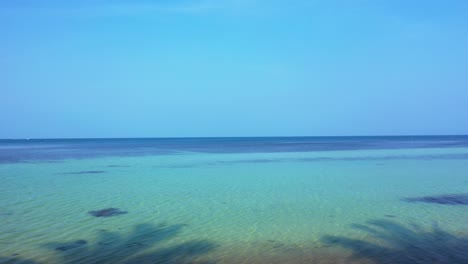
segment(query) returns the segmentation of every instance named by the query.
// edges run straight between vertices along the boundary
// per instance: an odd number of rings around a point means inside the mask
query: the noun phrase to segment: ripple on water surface
[[[354,157],[401,155],[426,155],[440,154],[441,150],[393,151],[375,151],[327,153],[332,159],[318,160],[315,153],[205,154],[166,155],[134,157],[110,157],[64,160],[59,163],[21,163],[1,165],[0,217],[2,221],[0,228],[0,263],[13,263],[18,260],[29,263],[303,263],[468,263],[466,219],[468,215],[468,206],[452,206],[446,203],[425,201],[453,201],[453,195],[466,193],[468,163],[461,158],[427,159],[359,159]],[[94,212],[112,215],[108,217],[96,217],[87,212]]]

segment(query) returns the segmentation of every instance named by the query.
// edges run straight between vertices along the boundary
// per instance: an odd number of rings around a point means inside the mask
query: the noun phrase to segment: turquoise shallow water
[[[468,245],[468,205],[454,205],[405,201],[403,198],[468,193],[468,147],[430,147],[426,148],[354,149],[325,151],[245,152],[216,153],[184,151],[173,154],[118,155],[24,161],[0,163],[0,220],[0,263],[288,263],[468,263],[468,255],[464,252]],[[108,217],[95,218],[87,212],[111,207],[118,208],[129,213]]]

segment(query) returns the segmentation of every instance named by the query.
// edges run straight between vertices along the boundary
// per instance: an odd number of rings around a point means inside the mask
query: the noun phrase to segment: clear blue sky
[[[158,1],[112,0],[2,0],[0,7],[0,138],[109,137],[256,136],[447,134],[468,134],[468,0],[352,0],[348,1],[320,0],[162,0]]]

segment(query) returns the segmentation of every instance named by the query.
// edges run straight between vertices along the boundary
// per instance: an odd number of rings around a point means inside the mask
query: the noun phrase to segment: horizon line
[[[37,138],[0,138],[0,140],[88,140],[125,139],[211,139],[244,138],[338,138],[361,137],[459,137],[468,136],[468,134],[431,134],[427,135],[415,134],[403,134],[401,135],[340,135],[322,136],[324,135],[316,136],[200,136],[178,137],[65,137],[61,138],[57,137]]]

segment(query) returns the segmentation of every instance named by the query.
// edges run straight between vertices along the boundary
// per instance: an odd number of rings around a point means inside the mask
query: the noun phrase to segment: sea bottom
[[[468,193],[468,163],[465,159],[439,155],[443,152],[462,152],[462,149],[454,150],[427,149],[423,150],[364,151],[349,151],[320,153],[206,154],[187,153],[176,155],[133,157],[114,157],[4,164],[0,165],[0,263],[468,263],[468,205],[426,202],[407,198],[447,195],[463,195]],[[98,217],[88,212],[114,208],[127,213]]]

